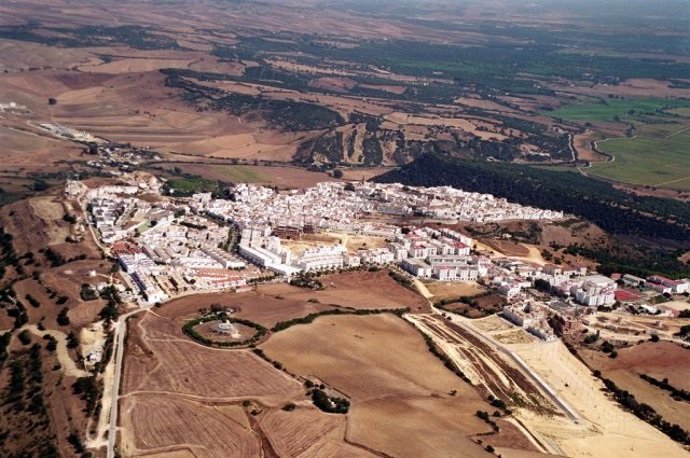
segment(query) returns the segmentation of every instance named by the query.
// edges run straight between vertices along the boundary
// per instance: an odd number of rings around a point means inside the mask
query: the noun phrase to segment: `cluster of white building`
[[[586,269],[504,260],[495,262],[471,251],[475,242],[470,237],[448,228],[438,229],[427,227],[404,229],[382,221],[386,215],[423,215],[444,220],[469,219],[476,221],[493,221],[505,219],[553,219],[562,217],[562,213],[520,206],[489,195],[465,192],[447,187],[423,188],[389,184],[362,183],[345,187],[344,183],[320,183],[309,189],[281,193],[270,188],[248,184],[236,185],[232,199],[215,199],[208,192],[181,199],[141,199],[141,194],[160,194],[161,184],[154,176],[143,180],[132,180],[126,185],[110,185],[89,189],[75,182],[67,182],[66,193],[84,197],[90,207],[93,225],[99,230],[103,242],[111,245],[114,254],[148,302],[163,301],[172,294],[191,290],[236,288],[245,285],[248,277],[242,273],[249,263],[287,278],[300,273],[370,265],[397,264],[413,276],[446,281],[472,281],[480,279],[494,287],[512,301],[520,301],[523,290],[532,287],[535,280],[544,279],[557,291],[587,306],[613,305],[616,283],[603,276],[585,276]],[[348,252],[342,243],[324,243],[295,252],[286,246],[284,240],[322,231],[334,231],[356,235],[362,234],[386,238],[385,246]],[[224,249],[229,237],[228,226],[215,221],[223,220],[239,230],[238,255]]]
[[[130,280],[132,286],[137,288],[146,303],[154,303],[163,301],[174,295],[191,291],[209,291],[242,287],[247,284],[247,277],[241,273],[248,265],[238,256],[223,249],[230,235],[230,229],[208,218],[192,214],[187,206],[160,199],[141,199],[143,195],[160,193],[161,183],[152,176],[140,181],[130,178],[130,183],[119,185],[108,185],[89,189],[75,182],[67,182],[66,194],[84,199],[90,211],[92,224],[98,229],[101,241],[109,246],[111,251]]]
[[[505,307],[501,313],[502,316],[516,325],[524,328],[529,332],[544,340],[548,341],[556,339],[556,336],[548,322],[549,315],[554,312],[546,305],[530,299],[517,301]]]
[[[364,230],[366,215],[378,214],[398,216],[415,215],[449,221],[471,221],[478,222],[535,219],[559,219],[564,216],[562,212],[532,208],[512,203],[489,194],[471,193],[448,187],[437,187],[429,188],[404,186],[399,184],[381,184],[366,182],[350,185],[355,190],[346,190],[345,184],[338,182],[324,182],[310,188],[281,193],[266,187],[249,184],[240,184],[235,187],[232,200],[214,199],[208,194],[196,195],[190,205],[239,223],[265,224],[273,226],[310,227],[316,230],[329,230],[355,232]]]

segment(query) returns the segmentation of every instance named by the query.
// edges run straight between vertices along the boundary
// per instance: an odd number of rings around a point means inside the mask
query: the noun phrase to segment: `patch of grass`
[[[588,121],[592,122],[603,121],[613,121],[616,116],[622,120],[630,120],[636,116],[644,115],[649,116],[667,116],[664,110],[690,107],[690,100],[641,99],[602,99],[598,102],[580,103],[567,104],[553,111],[544,112],[545,115],[570,121]]]
[[[248,183],[253,183],[269,181],[264,177],[250,167],[239,165],[217,165],[213,168],[234,183],[239,183],[243,182]]]
[[[675,124],[648,124],[638,127],[635,138],[619,138],[598,142],[598,147],[601,151],[615,156],[615,161],[607,163],[595,163],[591,170],[592,174],[624,182],[646,185],[666,187],[681,190],[690,190],[690,125]]]
[[[170,189],[173,195],[184,196],[202,192],[215,192],[218,188],[218,184],[214,181],[209,180],[199,177],[187,176],[189,177],[174,178],[170,179],[167,184],[167,188]]]

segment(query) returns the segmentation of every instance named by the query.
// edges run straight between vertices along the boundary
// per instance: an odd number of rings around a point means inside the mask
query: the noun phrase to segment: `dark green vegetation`
[[[346,399],[338,397],[330,396],[323,390],[319,388],[314,388],[311,392],[311,397],[314,405],[324,412],[333,413],[346,414],[348,411],[351,403]]]
[[[36,27],[28,25],[24,26],[8,26],[0,27],[0,38],[32,42],[61,47],[78,47],[109,46],[120,44],[143,50],[166,49],[180,49],[176,41],[170,38],[150,32],[145,28],[137,26],[84,26],[73,28]]]
[[[25,456],[58,457],[57,438],[51,432],[51,421],[46,405],[45,397],[50,394],[50,387],[45,386],[45,382],[41,356],[41,345],[36,343],[29,348],[13,353],[6,372],[8,379],[5,389],[2,394],[2,408],[3,416],[13,419],[0,429],[0,456]],[[9,333],[5,333],[0,340],[0,344],[5,345]],[[17,446],[21,447],[21,451],[17,451]]]
[[[525,205],[560,210],[589,220],[615,235],[640,240],[635,245],[622,243],[611,248],[574,246],[570,247],[571,252],[586,255],[602,263],[601,272],[608,273],[615,271],[635,272],[639,274],[658,272],[676,276],[686,276],[690,274],[690,267],[677,260],[679,252],[652,248],[652,243],[642,243],[647,239],[657,243],[665,240],[674,242],[678,246],[687,245],[690,240],[690,206],[676,200],[634,195],[617,189],[608,183],[588,178],[576,173],[550,171],[546,169],[523,166],[475,161],[454,160],[436,155],[426,155],[413,163],[398,170],[389,172],[376,179],[381,182],[400,182],[410,185],[432,186],[449,185],[469,191],[489,193]]]
[[[196,193],[211,192],[217,191],[219,186],[217,182],[205,179],[200,177],[189,175],[185,175],[185,176],[168,180],[165,184],[164,192],[170,195],[178,197],[187,197]]]
[[[489,35],[489,39],[483,46],[467,47],[450,44],[437,44],[406,40],[370,40],[359,42],[354,46],[333,47],[320,36],[285,32],[277,35],[243,37],[239,44],[232,47],[216,46],[213,53],[224,58],[248,60],[287,52],[300,53],[298,60],[307,65],[336,61],[344,61],[373,66],[393,72],[417,76],[449,78],[459,85],[471,85],[491,93],[508,91],[524,94],[552,94],[551,90],[543,87],[542,81],[559,77],[575,80],[612,83],[629,78],[647,78],[674,79],[685,78],[690,71],[689,65],[663,59],[647,59],[628,56],[593,55],[582,52],[566,52],[573,47],[581,45],[583,37],[591,43],[609,44],[621,50],[644,49],[652,42],[676,52],[684,50],[681,37],[647,37],[652,41],[645,43],[638,41],[637,45],[620,41],[616,43],[597,34],[588,35],[578,30],[563,32],[516,26],[508,27],[482,23],[478,24],[463,24],[463,29]],[[280,79],[281,75],[258,71],[266,79]],[[435,98],[447,98],[453,91],[442,90]],[[412,91],[417,100],[423,99],[418,92]],[[519,40],[523,44],[517,47],[512,40]]]
[[[661,114],[670,109],[690,106],[690,100],[679,99],[675,100],[656,99],[612,98],[602,99],[597,101],[585,103],[574,103],[568,104],[547,113],[551,116],[570,121],[614,121],[618,120],[625,121],[640,120],[646,117]]]
[[[219,347],[241,347],[255,344],[267,333],[267,329],[263,326],[248,320],[229,317],[225,312],[215,312],[200,318],[188,321],[183,327],[183,332],[196,341],[206,346]],[[249,338],[242,341],[215,341],[199,334],[194,328],[200,324],[211,321],[228,321],[232,323],[236,323],[256,329],[256,333]]]

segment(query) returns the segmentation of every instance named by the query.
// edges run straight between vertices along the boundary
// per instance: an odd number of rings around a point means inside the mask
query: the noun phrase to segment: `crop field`
[[[427,311],[426,301],[417,293],[400,285],[390,277],[385,270],[375,272],[358,271],[339,274],[326,275],[319,278],[325,289],[318,291],[291,287],[285,288],[280,294],[287,299],[300,299],[304,301],[315,299],[322,304],[329,304],[358,309],[374,309],[378,308],[393,309],[409,307],[413,311]],[[264,291],[263,287],[258,290]]]
[[[200,294],[177,299],[165,304],[157,313],[169,320],[170,326],[180,329],[186,320],[197,317],[199,309],[204,308],[208,309],[214,304],[236,309],[235,317],[247,319],[270,328],[278,322],[305,316],[309,314],[334,308],[333,306],[308,301],[309,298],[293,297],[291,295],[303,293],[302,289],[282,284],[260,286],[257,291],[238,293],[220,293]]]
[[[289,189],[314,186],[317,182],[331,181],[335,179],[325,173],[310,171],[302,168],[283,166],[243,165],[233,165],[214,162],[202,163],[201,159],[197,164],[171,162],[163,166],[167,170],[179,169],[182,173],[203,178],[210,181],[219,181],[236,183],[245,182],[272,186],[276,186],[280,189]]]
[[[651,406],[668,421],[679,424],[685,429],[690,428],[690,412],[687,401],[673,399],[670,392],[655,386],[639,377],[642,373],[658,380],[667,379],[669,384],[674,387],[683,390],[690,391],[690,382],[687,369],[690,365],[690,355],[688,351],[672,343],[666,342],[657,343],[645,343],[640,345],[619,350],[617,358],[611,359],[601,352],[583,351],[584,360],[591,368],[600,370],[603,376],[612,380],[621,388],[630,391],[639,402],[643,402]]]
[[[470,401],[479,399],[474,390],[448,370],[427,351],[423,339],[415,330],[400,319],[391,315],[362,316],[343,316],[324,316],[305,326],[296,326],[275,334],[261,347],[270,357],[279,361],[294,373],[317,376],[336,389],[350,396],[355,403],[370,400],[389,395],[408,396],[427,396],[431,393],[446,393],[453,389],[458,389],[458,397]]]
[[[686,100],[644,99],[602,99],[594,102],[566,104],[555,110],[543,113],[550,116],[570,121],[587,121],[591,122],[602,121],[613,121],[616,116],[619,120],[632,117],[636,114],[658,114],[658,110],[685,108],[690,107],[690,101]]]
[[[407,324],[393,315],[322,317],[308,326],[297,326],[273,335],[261,348],[271,357],[279,361],[291,372],[317,377],[329,386],[347,395],[352,403],[346,438],[351,442],[366,446],[389,455],[446,456],[449,449],[462,449],[466,456],[481,456],[482,450],[468,438],[473,434],[487,431],[487,426],[473,415],[478,409],[485,409],[487,405],[472,388],[448,370],[428,352],[421,336]],[[455,396],[449,395],[450,390],[458,390]],[[489,443],[492,437],[487,436],[484,442]]]
[[[318,448],[318,444],[320,440],[333,436],[339,437],[341,441],[345,431],[345,417],[335,415],[325,415],[313,407],[301,406],[290,413],[279,410],[270,413],[261,419],[261,426],[279,456],[298,456],[313,446]],[[357,452],[366,454],[365,450],[357,450]]]
[[[225,457],[230,456],[259,456],[261,449],[259,437],[252,431],[247,429],[219,409],[205,403],[162,394],[146,394],[125,398],[122,408],[124,424],[132,425],[123,436],[122,451],[124,456],[137,456],[160,452],[172,452],[185,456]]]
[[[591,174],[629,183],[665,187],[681,190],[690,190],[690,122],[682,124],[678,123],[670,124],[643,124],[638,128],[636,136],[632,138],[616,138],[598,142],[597,146],[601,151],[615,156],[614,162],[594,163]]]
[[[197,344],[185,336],[179,337],[171,333],[170,321],[149,315],[131,328],[137,333],[130,338],[129,356],[123,378],[124,392],[131,394],[140,391],[163,391],[171,394],[186,395],[228,401],[251,397],[261,399],[268,405],[302,393],[299,384],[247,350],[222,350],[208,348]],[[152,336],[147,337],[149,328],[153,331]],[[168,333],[168,338],[160,337]]]

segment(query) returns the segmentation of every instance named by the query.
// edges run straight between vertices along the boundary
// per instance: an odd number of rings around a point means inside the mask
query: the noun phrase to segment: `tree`
[[[56,105],[57,103],[57,99],[53,97],[50,97],[48,100],[48,104],[51,105]]]
[[[345,184],[344,190],[348,191],[353,192],[355,191],[355,187],[353,183],[349,182]]]
[[[337,179],[341,179],[343,176],[343,171],[339,169],[334,169],[333,172],[333,177]]]
[[[612,344],[608,341],[604,341],[601,346],[601,350],[605,353],[610,353],[616,350],[615,349],[615,348],[613,344]]]
[[[658,334],[652,334],[650,338],[650,341],[653,342],[659,342],[660,338],[659,338]]]
[[[24,330],[18,334],[18,338],[23,345],[27,345],[31,343],[31,336],[28,330]]]
[[[66,326],[70,324],[70,321],[68,315],[68,311],[69,311],[68,307],[64,307],[59,313],[57,317],[57,323],[62,326]]]

